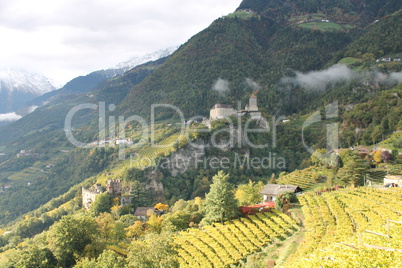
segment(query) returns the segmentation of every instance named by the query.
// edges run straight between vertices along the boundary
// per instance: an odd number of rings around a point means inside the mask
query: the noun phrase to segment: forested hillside
[[[341,187],[360,187],[368,182],[382,181],[385,174],[402,175],[398,149],[402,149],[401,129],[402,63],[381,58],[398,59],[402,53],[400,0],[279,1],[244,0],[234,14],[215,19],[209,27],[192,37],[169,57],[145,64],[97,85],[89,92],[70,83],[65,91],[61,90],[47,104],[20,120],[0,129],[0,212],[0,225],[7,233],[0,229],[0,263],[17,267],[34,267],[46,263],[45,267],[107,267],[113,263],[115,267],[221,267],[228,265],[266,264],[267,257],[284,261],[295,252],[285,265],[302,267],[306,262],[314,267],[322,256],[328,265],[341,265],[325,253],[341,254],[336,248],[339,243],[355,246],[358,233],[365,227],[384,233],[382,215],[398,222],[401,213],[393,210],[396,200],[380,201],[400,192],[364,188],[337,190]],[[253,205],[261,202],[261,189],[266,183],[298,185],[305,192],[296,203],[294,195],[284,194],[265,213],[244,217],[239,216],[238,205]],[[243,117],[234,116],[221,120],[188,120],[193,116],[209,117],[211,107],[216,103],[229,104],[236,108],[239,101]],[[64,129],[66,116],[73,107],[82,103],[105,104],[106,130],[99,135],[100,110],[86,109],[76,114],[71,129]],[[319,158],[327,151],[330,124],[339,127],[339,148],[352,148],[330,152],[338,161],[336,166]],[[258,108],[265,120],[251,120],[245,109],[253,93],[258,100]],[[83,207],[83,186],[87,189],[102,189],[86,211]],[[110,195],[105,186],[112,180],[121,183],[124,193]],[[184,113],[182,119],[173,108],[159,109],[151,116],[151,104],[172,104]],[[66,133],[71,133],[90,148],[76,148],[67,140]],[[138,218],[132,215],[139,206],[152,211]],[[361,157],[355,149],[359,145],[368,146],[367,156]],[[385,266],[397,259],[391,253],[389,262],[378,260],[376,264]],[[355,205],[348,201],[376,206],[379,212],[373,213],[368,205]],[[348,263],[353,263],[354,252],[347,251]],[[129,117],[133,120],[123,125],[119,116]],[[363,251],[366,257],[370,254],[381,255],[378,251]],[[387,153],[376,150],[380,146],[388,147]],[[390,247],[397,247],[396,240],[390,240]],[[133,198],[125,205],[121,200],[128,197]],[[137,116],[145,118],[148,129]],[[373,245],[375,239],[364,236]],[[386,247],[386,241],[380,240],[380,245]],[[178,161],[185,166],[174,166]],[[112,137],[124,133],[125,137]],[[184,133],[188,139],[179,136]]]

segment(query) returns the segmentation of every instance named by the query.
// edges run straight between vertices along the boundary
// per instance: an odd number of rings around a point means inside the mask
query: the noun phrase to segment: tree
[[[144,223],[141,221],[135,221],[133,224],[125,229],[126,233],[126,237],[132,239],[137,239],[145,234],[145,230]]]
[[[53,225],[48,231],[46,239],[50,249],[58,260],[60,266],[65,267],[69,267],[75,264],[75,258],[85,255],[85,251],[88,245],[92,244],[95,241],[98,234],[98,228],[96,222],[92,217],[84,216],[75,217],[68,215],[70,216],[65,216],[58,222]]]
[[[104,193],[97,195],[94,202],[92,204],[90,208],[91,213],[93,213],[93,215],[97,216],[101,213],[106,212],[110,212],[112,201],[111,197],[108,192],[104,192]]]
[[[18,258],[9,260],[11,262],[9,267],[15,267],[44,268],[48,268],[57,267],[57,261],[53,254],[49,249],[45,247],[41,248],[35,245],[30,245],[22,251],[17,251]]]
[[[187,206],[188,204],[186,203],[188,202],[183,199],[179,199],[179,200],[175,202],[175,203],[171,209],[171,212],[174,213],[177,211],[184,210]]]
[[[120,215],[121,216],[124,209],[122,205],[114,205],[114,206],[110,208],[110,211],[113,216],[115,219],[119,219]]]
[[[157,215],[154,213],[152,213],[149,217],[148,221],[146,223],[147,229],[152,232],[157,233],[161,233],[162,231],[163,225],[163,221],[162,217]]]
[[[138,180],[134,180],[131,186],[132,204],[136,207],[144,206],[148,205],[150,198],[150,194],[149,190],[145,190],[145,185],[139,181]]]
[[[363,161],[355,151],[348,150],[341,153],[341,159],[343,163],[343,167],[338,170],[337,177],[344,185],[350,185],[354,186],[363,185],[364,176],[367,170],[367,166],[363,162]]]
[[[325,164],[324,161],[325,160],[323,156],[326,152],[326,149],[324,148],[320,149],[318,149],[311,155],[310,160],[313,165],[318,166],[323,166]]]
[[[163,222],[164,228],[169,228],[173,231],[186,230],[189,226],[189,224],[191,219],[191,215],[190,213],[185,211],[180,210],[173,213],[171,213],[163,215]]]
[[[239,205],[242,206],[249,205],[253,205],[260,202],[262,198],[260,192],[264,186],[265,185],[261,182],[255,183],[250,180],[248,184],[245,184],[239,185],[235,193],[236,199],[238,199]]]
[[[98,225],[101,237],[107,242],[108,241],[110,237],[114,235],[115,221],[113,217],[110,213],[104,212],[103,212],[96,218],[96,222]]]
[[[229,175],[224,173],[223,171],[219,171],[218,174],[213,177],[213,182],[211,185],[209,193],[206,195],[205,206],[206,215],[204,219],[205,222],[216,222],[218,221],[223,222],[232,218],[236,217],[238,214],[238,204],[236,199],[235,199],[233,186],[228,182]]]
[[[170,206],[160,203],[159,203],[155,205],[154,208],[161,211],[167,211],[169,207]]]
[[[275,208],[282,211],[287,212],[290,207],[290,204],[295,202],[298,200],[293,192],[284,192],[276,197],[275,202]]]
[[[399,150],[395,149],[392,150],[392,155],[393,159],[397,159],[399,154]]]
[[[381,158],[381,150],[380,152],[379,150],[375,152],[374,157],[373,157],[375,162],[377,163],[381,163],[382,159]]]
[[[363,56],[363,61],[365,66],[368,67],[373,63],[375,62],[375,55],[372,53],[365,53]]]
[[[277,184],[277,181],[275,173],[272,173],[272,174],[268,182],[268,184]]]
[[[128,214],[126,215],[124,215],[120,217],[119,222],[120,222],[126,227],[128,227],[132,225],[137,219],[138,218],[132,215]]]
[[[98,267],[117,268],[121,268],[125,267],[125,259],[113,251],[109,250],[105,250],[95,261],[95,259],[83,258],[73,267],[76,268],[87,268]]]
[[[173,246],[173,241],[171,235],[167,234],[163,235],[155,234],[148,234],[144,240],[137,240],[133,241],[128,249],[129,252],[127,257],[127,261],[128,267],[147,267],[174,268],[179,267],[177,259],[177,254]]]

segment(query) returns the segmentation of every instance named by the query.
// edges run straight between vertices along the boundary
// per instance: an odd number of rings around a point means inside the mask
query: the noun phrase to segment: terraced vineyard
[[[278,179],[278,184],[296,185],[303,189],[304,190],[309,190],[316,186],[317,182],[318,183],[326,181],[320,177],[320,173],[318,169],[315,167],[311,167],[303,170],[297,170],[293,172]]]
[[[155,165],[155,159],[159,156],[165,156],[176,150],[174,148],[174,144],[178,142],[178,138],[180,137],[180,133],[177,133],[163,140],[154,146],[148,145],[144,148],[139,151],[133,158],[131,163],[132,167],[142,169],[146,167]]]
[[[366,188],[350,188],[317,195],[313,193],[304,194],[299,197],[305,220],[305,239],[300,245],[294,255],[285,263],[285,267],[396,267],[402,267],[402,251],[401,247],[402,241],[402,192],[401,188],[385,190]]]
[[[368,179],[371,181],[378,183],[382,183],[384,179],[387,174],[387,171],[385,170],[372,170],[374,171],[369,171],[367,175],[368,175],[367,178]]]
[[[274,240],[279,238],[284,239],[298,228],[295,221],[287,215],[276,210],[271,213],[260,213],[248,218],[243,218],[222,224],[214,223],[215,227],[210,225],[200,229],[191,229],[179,233],[175,238],[175,243],[178,251],[180,267],[227,267],[228,265],[237,263],[263,246],[269,244]]]

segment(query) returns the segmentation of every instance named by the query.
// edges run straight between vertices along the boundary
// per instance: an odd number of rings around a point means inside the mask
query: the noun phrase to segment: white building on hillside
[[[210,111],[210,119],[213,120],[218,119],[222,119],[229,116],[233,115],[237,115],[237,110],[232,107],[231,105],[223,104],[215,104]]]
[[[235,115],[250,114],[251,118],[254,119],[260,119],[261,117],[261,113],[258,108],[257,101],[257,97],[255,94],[251,94],[253,95],[249,98],[249,104],[245,106],[245,110],[239,111],[235,110],[232,105],[222,104],[215,104],[210,111],[210,120],[222,119],[227,117],[230,116]]]

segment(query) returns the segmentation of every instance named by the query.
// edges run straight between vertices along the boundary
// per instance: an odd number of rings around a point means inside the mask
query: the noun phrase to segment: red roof
[[[247,215],[254,215],[259,212],[265,212],[270,211],[270,209],[275,207],[275,203],[273,202],[265,202],[265,203],[247,206],[243,206],[239,207],[239,209],[240,213],[247,217]]]
[[[273,202],[267,202],[259,204],[258,204],[247,206],[243,206],[240,208],[257,208],[266,207],[270,207],[274,208],[275,207],[275,203]]]

